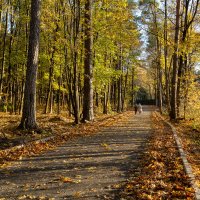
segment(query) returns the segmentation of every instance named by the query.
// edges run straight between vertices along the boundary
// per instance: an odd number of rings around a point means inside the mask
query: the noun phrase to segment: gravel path
[[[120,121],[117,126],[109,127],[103,129],[95,135],[72,140],[54,150],[45,153],[38,156],[33,157],[14,162],[12,166],[4,170],[0,170],[0,198],[3,198],[7,200],[28,199],[35,197],[35,199],[41,199],[45,197],[57,199],[67,199],[71,200],[76,199],[83,199],[87,200],[100,199],[114,199],[119,187],[121,183],[125,182],[128,177],[128,170],[137,170],[138,167],[143,154],[148,143],[148,139],[151,134],[151,121],[150,116],[151,112],[150,107],[145,107],[143,113],[132,117],[127,121]]]

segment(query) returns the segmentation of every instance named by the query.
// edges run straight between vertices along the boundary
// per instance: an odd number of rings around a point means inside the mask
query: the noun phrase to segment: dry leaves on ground
[[[5,167],[12,161],[16,160],[21,159],[25,156],[32,156],[40,153],[47,150],[53,149],[57,146],[73,138],[78,137],[83,137],[91,135],[97,133],[101,128],[109,126],[117,126],[118,122],[124,120],[125,120],[131,116],[129,115],[133,115],[133,111],[129,111],[120,114],[104,116],[97,117],[97,120],[93,122],[82,124],[74,126],[67,124],[67,122],[64,123],[63,120],[59,121],[60,120],[56,120],[56,126],[53,124],[51,124],[55,122],[51,117],[48,121],[51,121],[49,122],[56,131],[56,134],[52,135],[55,136],[46,141],[40,141],[42,142],[34,141],[30,142],[24,145],[19,148],[12,148],[8,150],[0,150],[0,167]]]
[[[199,187],[200,189],[200,130],[199,130],[192,128],[192,121],[190,120],[188,121],[181,121],[178,123],[174,124],[176,127],[178,136],[180,137],[183,144],[184,151],[186,152],[187,156],[188,159],[193,169],[193,173],[195,174],[197,182],[197,184]]]
[[[134,178],[127,182],[122,191],[119,198],[125,198],[126,200],[133,199],[155,200],[162,199],[194,199],[194,192],[193,188],[191,188],[189,180],[184,171],[181,158],[180,158],[171,129],[156,115],[154,113],[153,118],[153,125],[155,130],[150,141],[149,145],[149,149],[145,156],[144,161],[141,165],[141,171],[138,176],[133,174]]]

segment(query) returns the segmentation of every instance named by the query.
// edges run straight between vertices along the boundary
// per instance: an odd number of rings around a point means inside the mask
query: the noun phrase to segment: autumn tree
[[[40,47],[40,51],[38,56],[39,64],[37,76],[37,81],[35,85],[33,83],[36,79],[33,67],[35,67],[37,73],[37,59],[31,60],[32,55],[36,55],[38,42],[31,42],[38,29],[33,28],[34,24],[31,18],[31,26],[29,20],[33,15],[31,5],[32,2],[28,0],[23,1],[13,0],[8,1],[1,1],[1,7],[0,12],[1,18],[0,22],[1,28],[0,32],[1,36],[0,43],[1,52],[0,63],[0,82],[1,94],[0,107],[1,111],[8,111],[12,113],[20,114],[23,107],[22,127],[28,127],[25,122],[29,121],[27,117],[30,112],[35,113],[27,109],[29,102],[33,102],[32,108],[36,107],[34,94],[36,93],[37,110],[46,114],[50,114],[57,113],[59,116],[63,111],[74,118],[75,123],[79,123],[82,116],[84,120],[93,120],[94,116],[94,112],[102,112],[106,114],[112,111],[122,112],[134,98],[133,91],[136,87],[135,78],[136,75],[135,70],[137,61],[139,42],[139,36],[133,13],[133,8],[126,0],[108,1],[96,0],[98,1],[83,1],[45,0],[41,2]],[[32,72],[33,76],[32,82],[29,77]],[[36,87],[37,89],[32,92],[30,88]],[[32,95],[27,95],[27,91]],[[27,76],[25,73],[27,67]],[[95,105],[91,105],[95,101]],[[36,119],[33,115],[32,119]]]
[[[178,71],[177,90],[177,117],[180,117],[180,113],[181,99],[183,96],[185,102],[188,97],[187,93],[187,89],[189,86],[187,83],[188,76],[190,72],[189,61],[191,57],[188,53],[192,50],[189,47],[189,40],[193,40],[191,36],[193,31],[193,27],[192,27],[195,21],[198,10],[199,4],[199,0],[195,1],[197,2],[193,2],[190,0],[186,0],[184,4],[183,5],[183,15],[181,20],[182,20],[183,27],[180,28],[181,32],[180,37],[180,42],[181,46],[180,50]],[[184,95],[180,94],[185,90]]]
[[[37,72],[38,64],[39,44],[39,39],[40,23],[39,19],[40,15],[40,0],[32,0],[31,3],[31,8],[30,29],[29,43],[28,50],[28,58],[27,63],[26,78],[24,94],[24,99],[22,116],[21,121],[19,127],[25,129],[37,129],[38,127],[36,121],[36,86]]]
[[[92,58],[93,60],[92,53],[92,44],[93,40],[92,33],[92,0],[86,0],[85,5],[85,34],[84,49],[85,53],[84,60],[84,88],[83,107],[83,119],[81,120],[85,121],[86,120],[91,121],[94,119],[93,106],[93,63]]]
[[[174,45],[173,62],[172,78],[171,85],[171,107],[170,118],[172,119],[176,119],[177,115],[177,96],[177,79],[178,61],[178,53],[179,41],[180,21],[180,0],[177,0],[176,3],[176,21],[175,28]]]
[[[155,96],[158,102],[162,100],[163,102],[163,109],[166,109],[169,114],[171,119],[176,119],[185,115],[187,104],[190,100],[188,91],[193,87],[194,79],[195,63],[199,62],[195,58],[198,53],[196,46],[198,43],[198,36],[195,40],[193,34],[196,35],[198,31],[195,27],[197,23],[197,15],[199,8],[199,1],[182,1],[177,0],[175,9],[173,2],[165,1],[159,4],[152,0],[140,1],[141,8],[147,19],[142,19],[141,21],[148,37],[146,48],[147,53],[148,51],[146,62],[152,70],[148,70],[153,72],[155,92]],[[194,45],[193,41],[196,41],[196,45]]]

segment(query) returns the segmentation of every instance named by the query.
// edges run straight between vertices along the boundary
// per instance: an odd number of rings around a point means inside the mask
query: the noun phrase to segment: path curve
[[[40,198],[45,197],[57,199],[67,199],[71,200],[76,199],[83,199],[87,200],[100,199],[114,199],[117,190],[121,183],[125,182],[128,177],[128,171],[133,169],[137,170],[140,161],[147,145],[152,130],[151,125],[151,111],[150,107],[144,107],[144,111],[142,114],[130,117],[129,120],[119,122],[117,126],[109,127],[103,129],[93,136],[79,138],[67,142],[63,145],[53,150],[37,156],[14,162],[14,165],[4,170],[0,170],[0,198],[4,198],[10,200],[23,199],[28,199],[28,196]]]

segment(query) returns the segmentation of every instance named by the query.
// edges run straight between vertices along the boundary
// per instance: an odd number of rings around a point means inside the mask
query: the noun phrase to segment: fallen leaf
[[[61,177],[60,180],[65,183],[73,183],[74,182],[71,178],[67,177]]]

